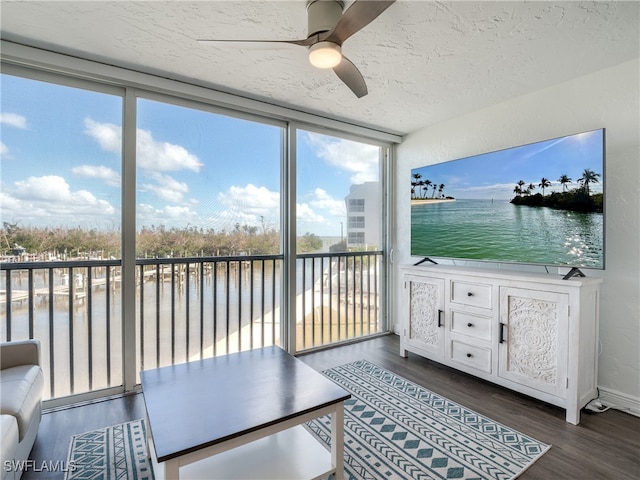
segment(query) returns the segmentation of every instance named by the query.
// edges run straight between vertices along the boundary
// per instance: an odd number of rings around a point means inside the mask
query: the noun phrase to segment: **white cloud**
[[[142,187],[147,191],[151,191],[156,194],[158,198],[164,201],[174,203],[181,203],[183,200],[183,196],[180,192],[169,190],[165,190],[161,187],[157,185],[146,184]]]
[[[27,129],[27,121],[25,117],[21,115],[13,113],[0,113],[0,124],[11,126],[22,129]]]
[[[215,201],[210,206],[204,205],[204,213],[197,213],[190,208],[198,202],[190,201],[178,206],[174,205],[158,208],[151,205],[142,203],[138,205],[137,217],[138,225],[159,225],[183,227],[190,223],[203,228],[211,228],[217,231],[225,230],[230,231],[234,229],[236,225],[243,225],[261,226],[263,221],[268,226],[279,225],[280,197],[279,192],[273,192],[264,187],[259,187],[252,184],[244,186],[232,186],[225,192],[218,193]],[[171,176],[157,175],[158,179],[162,178],[169,186]],[[146,188],[157,187],[146,184]],[[177,181],[175,185],[184,185]]]
[[[0,124],[4,126],[8,126],[17,128],[22,129],[27,129],[28,127],[26,117],[18,114],[4,112],[0,114]],[[9,149],[5,143],[0,142],[0,153],[3,159],[8,159],[12,157],[9,154]]]
[[[137,163],[139,167],[149,170],[174,171],[188,169],[199,173],[203,165],[196,156],[190,153],[182,146],[165,142],[161,142],[154,140],[151,131],[138,129],[137,134]]]
[[[321,225],[325,227],[339,226],[341,221],[345,218],[346,212],[345,204],[343,199],[338,200],[330,196],[324,189],[317,188],[309,194],[305,196],[305,202],[297,203],[296,208],[296,215],[298,226],[298,233],[302,234],[303,232],[312,231],[317,234],[319,233],[318,227]],[[324,234],[329,234],[325,231]]]
[[[199,172],[203,165],[196,155],[189,153],[187,149],[179,145],[155,140],[151,131],[138,129],[136,138],[137,162],[138,167],[151,171],[167,171],[190,170]],[[120,154],[122,147],[122,127],[109,123],[99,123],[88,117],[85,121],[85,133],[96,140],[100,146],[106,151]]]
[[[52,175],[39,177],[30,177],[25,180],[14,182],[14,189],[5,189],[2,193],[2,202],[3,216],[10,218],[19,218],[26,224],[32,223],[37,224],[56,225],[63,224],[70,225],[90,222],[94,223],[100,219],[109,220],[114,220],[117,211],[109,202],[97,198],[91,193],[85,190],[72,191],[64,178]]]
[[[326,223],[326,219],[321,215],[317,214],[312,207],[305,203],[297,203],[296,206],[296,215],[297,221],[301,224],[310,223],[317,224],[321,224]]]
[[[121,183],[119,173],[114,170],[104,166],[99,166],[81,165],[72,169],[72,173],[79,176],[98,179],[103,181],[110,186],[119,187]]]
[[[0,205],[2,208],[4,218],[9,218],[8,212],[19,212],[21,204],[19,200],[4,192],[0,190]]]
[[[160,208],[155,207],[149,204],[139,203],[136,214],[138,226],[148,226],[153,225],[157,226],[164,225],[168,227],[185,227],[190,223],[199,225],[199,217],[197,213],[184,206],[167,206]]]
[[[142,188],[147,191],[151,191],[164,201],[175,203],[181,203],[184,199],[184,194],[189,193],[189,186],[184,182],[180,182],[176,180],[171,176],[158,173],[153,173],[149,176],[157,183],[153,184],[148,183],[142,184]]]
[[[188,207],[174,206],[166,206],[163,210],[165,214],[168,218],[175,219],[184,219],[190,217],[194,217],[197,215],[193,212]]]
[[[338,200],[332,197],[324,190],[320,188],[316,188],[313,193],[313,199],[309,202],[312,207],[319,209],[327,210],[330,215],[343,217],[346,215],[345,200]]]
[[[335,168],[346,171],[351,173],[351,182],[354,184],[360,184],[370,181],[379,181],[379,160],[380,148],[376,146],[359,143],[351,141],[309,132],[308,131],[304,138],[309,145],[315,150],[316,155]]]
[[[122,150],[122,131],[121,127],[110,123],[99,123],[90,118],[86,118],[84,121],[85,125],[85,131],[84,133],[96,140],[102,149],[109,152],[120,154]]]
[[[15,182],[15,186],[19,189],[15,194],[17,198],[35,201],[41,200],[48,201],[68,200],[71,196],[70,188],[63,177],[50,175],[39,177],[30,177],[25,180]]]
[[[236,226],[259,226],[261,221],[261,216],[240,211],[225,210],[225,211],[218,212],[204,219],[202,223],[203,227],[212,229],[216,231],[233,231]],[[272,224],[265,220],[268,225]]]
[[[275,222],[279,223],[280,201],[280,196],[279,192],[273,192],[264,187],[259,187],[252,184],[249,184],[243,187],[239,186],[232,186],[225,192],[218,193],[217,199],[220,204],[226,208],[226,215],[228,219],[234,223],[247,224],[255,224],[259,223],[261,217],[271,223]],[[220,215],[219,211],[214,214]]]

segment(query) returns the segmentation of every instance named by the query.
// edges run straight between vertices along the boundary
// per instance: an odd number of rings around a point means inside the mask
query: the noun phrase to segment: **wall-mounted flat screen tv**
[[[414,168],[411,172],[411,255],[432,259],[441,258],[583,268],[604,269],[604,215],[605,129],[598,129],[451,161]]]

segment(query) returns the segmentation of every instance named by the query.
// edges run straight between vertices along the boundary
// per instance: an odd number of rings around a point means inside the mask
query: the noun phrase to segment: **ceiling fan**
[[[211,44],[228,42],[237,43],[284,43],[307,47],[309,51],[309,60],[312,65],[318,68],[332,68],[343,83],[359,98],[365,96],[368,92],[364,78],[355,65],[342,54],[342,45],[347,39],[370,23],[396,1],[394,0],[387,1],[367,0],[355,0],[343,14],[344,3],[339,0],[311,0],[307,2],[308,30],[307,38],[299,40],[228,40],[198,39],[198,43]]]

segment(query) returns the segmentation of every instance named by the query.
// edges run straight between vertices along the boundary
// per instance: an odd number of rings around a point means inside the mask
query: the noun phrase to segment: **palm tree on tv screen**
[[[426,179],[423,184],[423,190],[424,188],[423,197],[421,198],[426,198],[429,189],[432,184],[432,182],[428,179]]]
[[[542,195],[544,196],[544,190],[545,188],[550,186],[551,184],[549,180],[544,177],[542,177],[539,186],[541,187],[542,191]]]
[[[415,199],[415,193],[416,187],[420,187],[420,180],[422,176],[420,173],[415,173],[411,175],[413,179],[415,180],[411,182],[411,194]]]
[[[558,180],[558,181],[562,186],[563,192],[566,192],[567,190],[568,189],[567,184],[572,182],[572,179],[565,174],[562,174]]]
[[[590,192],[589,183],[599,183],[598,177],[601,175],[597,173],[587,168],[588,169],[584,169],[582,177],[578,181],[582,186],[585,190],[588,195]]]

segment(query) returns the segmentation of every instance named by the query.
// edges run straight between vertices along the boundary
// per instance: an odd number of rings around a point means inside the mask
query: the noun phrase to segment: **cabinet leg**
[[[580,422],[580,409],[575,406],[571,406],[566,409],[566,422],[570,423],[574,425],[578,425]]]

